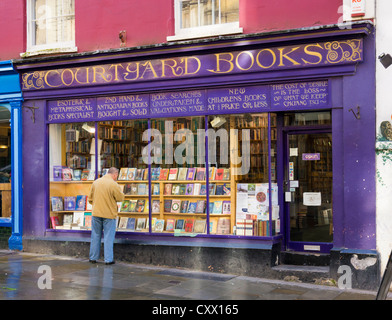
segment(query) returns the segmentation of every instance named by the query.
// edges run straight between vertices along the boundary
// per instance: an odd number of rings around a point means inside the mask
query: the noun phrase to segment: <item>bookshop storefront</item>
[[[68,252],[88,250],[91,209],[86,198],[93,180],[102,176],[111,166],[120,169],[118,183],[125,195],[125,200],[118,204],[118,221],[115,248],[118,257],[129,261],[199,268],[207,270],[265,275],[279,261],[280,253],[286,251],[341,254],[343,248],[366,250],[366,254],[375,254],[375,195],[373,143],[375,113],[374,108],[374,70],[372,25],[355,25],[350,31],[336,28],[308,32],[235,39],[134,50],[122,50],[100,54],[15,61],[21,76],[25,101],[35,106],[35,119],[25,118],[23,122],[24,167],[29,169],[24,171],[24,243],[27,250],[36,250],[42,242],[58,253],[66,240]]]

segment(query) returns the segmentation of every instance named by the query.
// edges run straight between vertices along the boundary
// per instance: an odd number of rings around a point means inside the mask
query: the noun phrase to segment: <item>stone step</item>
[[[279,265],[272,268],[275,277],[282,280],[301,282],[308,283],[329,284],[330,281],[333,285],[333,282],[330,278],[330,270],[328,266],[311,266],[289,265]]]

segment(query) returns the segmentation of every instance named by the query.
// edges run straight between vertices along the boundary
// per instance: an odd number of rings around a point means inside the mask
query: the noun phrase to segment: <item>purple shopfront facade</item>
[[[304,112],[309,111],[330,111],[332,115],[333,165],[333,242],[323,249],[328,258],[330,276],[336,278],[338,267],[343,264],[349,264],[356,274],[357,287],[373,287],[378,284],[379,262],[364,270],[355,269],[350,263],[351,258],[378,257],[376,250],[375,161],[374,152],[375,128],[375,46],[373,25],[369,23],[353,24],[349,30],[333,27],[294,31],[282,34],[255,35],[189,43],[117,50],[95,53],[14,61],[21,78],[25,104],[35,111],[23,116],[23,220],[23,248],[28,251],[44,251],[63,254],[79,254],[87,257],[90,233],[86,231],[49,230],[49,124],[91,121],[146,119],[195,115],[202,116],[224,114]],[[116,233],[115,252],[119,258],[132,262],[151,263],[260,276],[275,276],[274,265],[285,262],[282,257],[287,250],[286,228],[287,222],[281,209],[281,234],[267,237],[245,237],[203,234],[192,237],[178,237],[171,235],[147,233]],[[111,104],[107,97],[126,97],[135,101],[132,108]],[[287,83],[298,89],[297,96],[288,101],[283,98],[282,87]],[[281,158],[277,163],[278,186],[284,181],[285,160]],[[227,98],[232,93],[237,97],[254,96],[248,103],[234,103]],[[311,94],[316,83],[323,83],[323,94]],[[277,151],[283,153],[282,133],[278,133]],[[189,99],[189,104],[182,101],[181,107],[173,107],[179,99]],[[279,192],[279,205],[284,206],[284,192]]]

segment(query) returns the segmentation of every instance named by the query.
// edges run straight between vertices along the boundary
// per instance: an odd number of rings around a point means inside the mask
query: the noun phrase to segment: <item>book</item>
[[[178,176],[178,180],[181,181],[182,181],[186,180],[187,176],[187,174],[188,168],[184,167],[186,168],[179,168]]]
[[[169,171],[168,180],[177,180],[178,168],[170,168]]]
[[[169,171],[169,169],[165,168],[161,168],[160,172],[159,179],[160,180],[164,181],[168,179]]]
[[[185,232],[193,232],[194,223],[194,219],[193,218],[189,218],[185,220],[185,224],[184,228]]]
[[[129,211],[130,209],[130,200],[123,200],[121,206],[120,212],[131,212]]]
[[[189,202],[187,210],[187,213],[196,213],[196,210],[197,202]]]
[[[230,180],[230,168],[224,168],[223,176],[222,180]]]
[[[215,179],[216,180],[222,180],[223,178],[224,169],[223,168],[219,168],[216,170]]]
[[[206,220],[202,219],[197,219],[196,221],[195,219],[194,225],[193,232],[198,233],[205,233],[206,229]]]
[[[150,169],[147,168],[143,169],[142,181],[143,180],[147,181],[149,176],[149,170]]]
[[[70,196],[66,197],[64,197],[64,210],[71,211],[75,210],[76,204],[76,197]]]
[[[216,184],[212,183],[213,184],[209,184],[209,195],[215,195],[216,189]]]
[[[152,200],[152,213],[159,213],[160,211],[160,201],[158,200]]]
[[[175,229],[182,230],[184,230],[185,226],[185,220],[183,219],[177,219],[176,224],[176,225]]]
[[[51,216],[50,218],[52,229],[56,229],[59,225],[60,227],[59,217],[57,216]]]
[[[200,195],[201,183],[195,183],[193,187],[193,195]]]
[[[200,190],[199,195],[206,195],[207,186],[204,184],[202,184]]]
[[[187,173],[187,179],[185,180],[194,180],[195,176],[196,168],[188,168]]]
[[[187,184],[186,186],[186,190],[185,194],[188,195],[193,195],[193,188],[194,186],[192,182],[191,184]]]
[[[89,176],[90,170],[88,169],[83,169],[81,175],[81,180],[83,181],[87,181]]]
[[[222,209],[223,201],[217,200],[219,201],[214,201],[214,204],[213,211],[209,213],[216,214],[222,214]]]
[[[188,208],[189,200],[184,200],[181,202],[180,213],[186,213]]]
[[[81,176],[82,170],[80,169],[74,169],[73,172],[73,180],[75,181],[79,181],[81,180]]]
[[[180,184],[179,195],[185,195],[186,193],[186,184]]]
[[[126,229],[133,231],[135,230],[136,219],[132,217],[130,219],[129,217],[127,224]]]
[[[136,172],[137,169],[135,168],[128,168],[127,176],[127,180],[135,180]]]
[[[229,234],[230,232],[230,219],[228,218],[220,218],[218,219],[217,228],[217,234]]]
[[[223,186],[222,184],[217,184],[216,186],[215,195],[224,195]]]
[[[172,183],[166,183],[164,187],[164,193],[162,194],[167,195],[171,195],[172,193]]]
[[[209,167],[209,180],[214,180],[216,171],[216,167]]]
[[[162,168],[158,167],[156,168],[151,168],[151,180],[155,181],[158,180],[159,180],[160,173],[160,169]]]
[[[72,223],[76,224],[79,227],[83,227],[84,225],[84,212],[81,212],[77,211],[73,213],[73,219]]]
[[[90,170],[87,179],[88,180],[92,181],[95,180],[95,170]]]
[[[131,200],[129,200],[129,207],[128,212],[136,212],[136,210],[137,200],[133,199]]]
[[[73,223],[73,213],[66,213],[68,214],[64,214],[63,217],[63,225],[68,224],[69,224],[69,225]]]
[[[147,195],[148,193],[148,185],[144,183],[139,183],[137,189],[138,187],[138,195]]]
[[[140,231],[144,229],[145,229],[146,225],[146,218],[138,218],[137,221],[136,231]]]
[[[166,224],[166,231],[174,231],[175,225],[175,219],[167,219]]]
[[[62,181],[62,172],[63,166],[53,166],[53,181]]]
[[[126,195],[131,195],[131,189],[132,191],[131,186],[131,184],[126,184],[124,185],[123,186],[123,190],[122,190],[125,196]]]
[[[172,200],[170,199],[165,199],[164,202],[164,212],[166,213],[170,213],[171,211],[171,204]]]
[[[146,200],[144,199],[138,199],[137,202],[135,210],[135,212],[144,212],[145,206],[145,204]]]
[[[203,168],[196,168],[196,180],[203,181],[201,180],[205,180],[205,170],[207,169]]]
[[[137,168],[136,171],[135,179],[133,180],[139,180],[139,181],[143,180],[143,169],[139,168],[141,169]]]
[[[76,199],[76,203],[75,210],[80,211],[82,211],[86,210],[86,200],[87,196],[85,195],[77,195]]]
[[[52,212],[53,211],[63,211],[63,198],[61,197],[57,197],[51,197]]]
[[[231,201],[223,201],[222,206],[222,214],[231,214]]]
[[[73,170],[70,168],[66,168],[66,167],[62,169],[62,180],[65,181],[71,181],[73,178]]]
[[[160,185],[159,183],[155,183],[153,184],[152,185],[152,195],[159,195],[160,193]]]
[[[126,229],[128,222],[128,217],[120,217],[119,221],[119,225],[118,228],[121,229]]]
[[[163,219],[157,219],[155,223],[155,231],[158,232],[163,232],[164,228],[165,220]]]
[[[84,212],[84,225],[87,229],[91,229],[92,215],[92,213],[90,212]]]
[[[118,178],[118,180],[127,180],[127,178],[128,168],[122,167],[121,169],[120,167],[120,172]]]
[[[204,213],[206,200],[199,200],[196,202],[196,206],[195,213]]]
[[[180,213],[181,204],[181,200],[173,199],[171,203],[171,213]]]
[[[178,184],[173,184],[171,193],[173,194],[171,195],[179,195],[180,193],[180,185]]]

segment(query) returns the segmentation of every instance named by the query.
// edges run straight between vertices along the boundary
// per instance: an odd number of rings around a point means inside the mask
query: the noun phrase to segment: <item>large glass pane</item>
[[[91,225],[91,208],[87,201],[87,196],[96,174],[95,165],[95,127],[94,123],[84,122],[86,123],[58,124],[53,124],[49,125],[49,166],[50,188],[50,199],[49,203],[50,211],[50,220],[48,224],[50,228],[63,229],[89,229]]]
[[[239,0],[180,0],[181,20],[181,28],[190,28],[209,25],[226,23],[239,22]]]
[[[0,217],[4,217],[7,218],[11,216],[11,139],[10,116],[10,111],[5,107],[0,107],[0,201]]]
[[[128,232],[133,231],[144,232],[148,232],[149,228],[149,193],[148,176],[149,172],[148,165],[143,159],[143,152],[144,148],[148,143],[148,138],[143,140],[143,133],[147,131],[148,127],[148,120],[128,120],[126,121],[107,121],[98,123],[98,134],[99,166],[98,170],[103,176],[110,167],[115,167],[120,169],[118,182],[125,196],[125,200],[119,204],[119,209],[118,230]]]
[[[332,242],[333,235],[332,222],[332,135],[329,133],[311,133],[307,134],[289,134],[289,156],[288,187],[291,194],[290,209],[290,241],[318,242]]]
[[[151,228],[153,232],[200,233],[206,233],[206,194],[205,159],[203,151],[200,147],[205,148],[205,141],[199,138],[199,134],[205,134],[205,117],[182,117],[176,118],[155,119],[151,120],[151,142],[149,153],[152,158],[151,174],[152,180],[152,221]]]
[[[234,178],[235,185],[232,192],[236,192],[235,224],[236,234],[246,236],[269,236],[274,235],[280,231],[279,211],[278,200],[278,189],[276,181],[276,114],[246,114],[239,116],[232,116],[234,127],[238,130],[230,136],[232,140],[230,145],[232,150],[231,159],[232,167],[234,163],[236,174]],[[270,134],[269,131],[269,122],[270,124]]]

